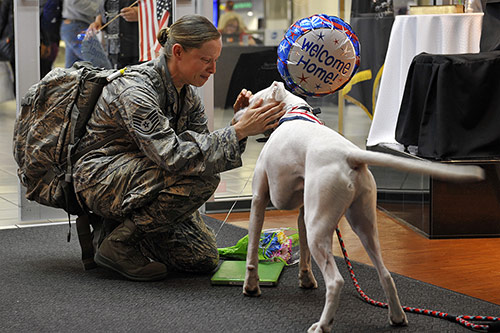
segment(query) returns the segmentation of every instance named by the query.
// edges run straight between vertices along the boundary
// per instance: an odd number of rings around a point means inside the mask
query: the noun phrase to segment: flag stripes
[[[156,36],[158,31],[163,28],[168,26],[171,9],[171,0],[141,0],[139,4],[139,53],[139,61],[147,61],[156,58],[162,46],[158,42]]]

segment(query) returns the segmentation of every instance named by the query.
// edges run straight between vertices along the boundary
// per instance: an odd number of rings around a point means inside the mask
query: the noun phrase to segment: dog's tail
[[[388,167],[404,171],[429,175],[437,179],[444,180],[464,182],[480,181],[484,179],[484,170],[477,166],[454,165],[437,162],[433,162],[415,158],[408,158],[377,152],[361,150],[355,150],[347,158],[348,163],[353,167],[363,164],[378,166]]]

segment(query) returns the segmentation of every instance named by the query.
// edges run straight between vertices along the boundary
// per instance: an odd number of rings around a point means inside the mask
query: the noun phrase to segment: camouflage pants
[[[145,158],[138,158],[132,163],[126,163],[117,168],[103,181],[97,185],[80,192],[79,196],[91,211],[98,215],[120,221],[129,217],[145,235],[141,244],[144,253],[152,258],[165,264],[169,270],[189,272],[210,272],[218,265],[218,253],[214,233],[205,224],[198,210],[213,194],[220,180],[218,175],[199,177],[173,176],[161,169]]]

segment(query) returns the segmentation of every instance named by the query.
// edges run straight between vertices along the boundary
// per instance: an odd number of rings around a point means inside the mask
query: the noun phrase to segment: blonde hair
[[[159,31],[157,35],[158,42],[162,45],[164,52],[169,59],[172,55],[172,48],[174,44],[178,43],[185,49],[200,48],[205,42],[221,38],[220,32],[217,29],[206,17],[199,15],[185,15],[175,22],[168,28],[164,28]]]

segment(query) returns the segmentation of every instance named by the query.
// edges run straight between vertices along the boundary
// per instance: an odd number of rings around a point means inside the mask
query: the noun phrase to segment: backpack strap
[[[91,151],[101,147],[110,142],[122,136],[122,133],[116,133],[108,137],[101,141],[87,147],[77,153],[74,153],[81,139],[86,132],[86,125],[90,117],[93,112],[98,99],[101,96],[104,86],[116,78],[124,74],[125,69],[116,71],[107,77],[102,77],[90,79],[91,71],[85,71],[80,78],[79,87],[77,95],[71,109],[70,134],[66,160],[66,171],[65,178],[66,182],[72,182],[73,164],[81,157],[85,154]],[[82,106],[82,110],[80,110],[78,101],[80,96],[85,89],[87,104]]]
[[[84,214],[79,216],[76,220],[76,225],[78,236],[79,242],[82,252],[82,262],[85,270],[89,270],[98,267],[94,261],[94,250],[92,242],[92,234],[90,226],[91,224],[90,219],[92,218],[88,215]]]
[[[73,162],[76,161],[72,157],[76,148],[86,131],[86,125],[94,109],[98,99],[101,94],[104,87],[108,82],[104,77],[99,81],[91,81],[88,79],[91,72],[87,70],[82,73],[80,80],[78,91],[71,109],[70,120],[70,133],[66,159],[66,170],[65,179],[67,183],[72,181]],[[85,96],[88,104],[83,106],[82,110],[79,109],[79,99],[86,87],[87,96]],[[83,122],[81,119],[83,116]]]

